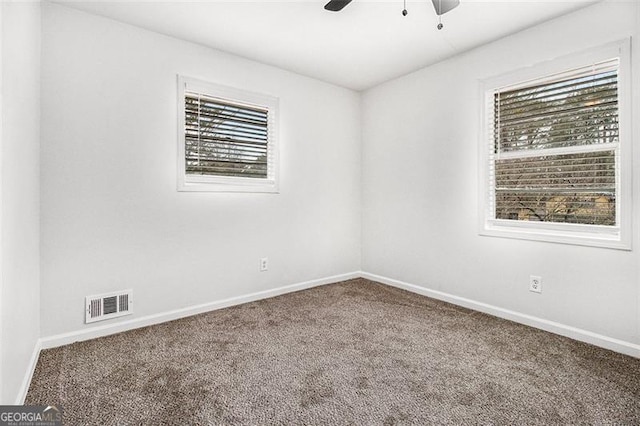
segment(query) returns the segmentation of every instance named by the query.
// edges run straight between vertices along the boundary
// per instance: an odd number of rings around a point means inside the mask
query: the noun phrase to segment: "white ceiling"
[[[592,0],[537,1],[533,0],[461,0],[460,6],[442,17],[444,30],[436,30],[438,20],[430,0],[407,0],[408,16],[402,17],[403,0],[387,1],[355,0],[339,13],[327,12],[322,7],[329,0],[261,1],[180,0],[168,1],[83,1],[53,0],[65,5],[158,32],[211,47],[356,90],[362,90],[483,44],[596,2]]]

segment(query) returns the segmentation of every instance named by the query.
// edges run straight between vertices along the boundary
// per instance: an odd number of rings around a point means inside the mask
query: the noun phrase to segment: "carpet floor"
[[[28,405],[62,405],[66,425],[184,425],[407,424],[640,424],[640,360],[539,330],[362,279],[354,279],[105,337],[42,351],[26,400]]]

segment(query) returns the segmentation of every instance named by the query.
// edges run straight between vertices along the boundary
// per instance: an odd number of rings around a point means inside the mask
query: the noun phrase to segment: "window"
[[[482,219],[481,234],[630,249],[627,229],[630,218],[630,172],[629,137],[626,132],[629,88],[628,65],[629,43],[625,42],[572,57],[557,60],[484,82],[483,89],[485,98],[482,167],[483,171],[481,198]]]
[[[278,98],[249,92],[179,76],[178,177],[178,190],[183,191],[271,192],[277,192],[277,124]]]

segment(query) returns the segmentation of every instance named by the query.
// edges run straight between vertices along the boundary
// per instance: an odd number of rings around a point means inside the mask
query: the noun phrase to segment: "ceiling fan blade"
[[[456,7],[460,4],[460,0],[432,0],[437,15],[441,15],[450,11]]]
[[[325,10],[336,12],[341,10],[351,2],[353,0],[330,0],[324,7]]]

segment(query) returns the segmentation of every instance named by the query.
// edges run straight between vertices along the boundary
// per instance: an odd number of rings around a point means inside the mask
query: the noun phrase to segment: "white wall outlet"
[[[542,278],[539,276],[535,276],[531,275],[530,278],[529,290],[532,292],[541,293],[542,291]]]
[[[260,271],[263,272],[268,270],[268,258],[266,257],[260,259]]]

